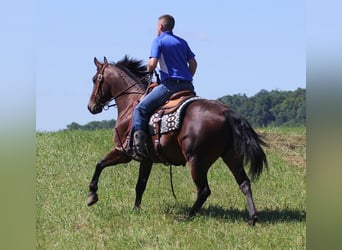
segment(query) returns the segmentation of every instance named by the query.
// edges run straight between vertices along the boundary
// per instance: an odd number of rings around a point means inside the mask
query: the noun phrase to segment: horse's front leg
[[[105,157],[97,163],[92,179],[90,183],[89,188],[88,198],[87,205],[90,206],[94,204],[98,201],[98,194],[97,196],[98,184],[99,178],[104,168],[121,163],[126,163],[130,161],[131,159],[125,152],[120,150],[116,148],[114,148],[108,153],[106,157]]]
[[[192,178],[197,188],[197,198],[195,202],[190,210],[189,214],[189,218],[193,217],[199,210],[210,195],[211,194],[211,190],[210,190],[207,177],[208,167],[200,164],[198,161],[199,157],[193,157],[189,162]]]
[[[152,165],[153,163],[149,161],[144,161],[140,163],[139,174],[139,175],[136,186],[136,197],[134,207],[134,209],[136,209],[140,208],[141,200],[142,200],[142,196],[145,190],[149,176],[150,176]]]

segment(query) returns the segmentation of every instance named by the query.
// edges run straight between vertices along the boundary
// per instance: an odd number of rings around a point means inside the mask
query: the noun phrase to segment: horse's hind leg
[[[235,178],[235,179],[246,198],[247,208],[249,215],[248,225],[254,226],[257,220],[257,214],[255,206],[253,199],[251,186],[250,181],[243,167],[243,161],[241,160],[236,161],[232,160],[230,159],[232,158],[225,156],[227,157],[222,157],[222,158],[229,168],[233,174]]]
[[[124,163],[130,161],[130,158],[123,152],[115,148],[109,153],[109,154],[100,161],[97,164],[92,179],[90,183],[89,188],[88,198],[87,205],[90,206],[94,204],[98,201],[98,194],[97,196],[98,184],[99,178],[104,168],[113,165],[120,163]]]
[[[249,215],[248,225],[254,226],[256,221],[257,221],[257,215],[253,199],[252,194],[251,186],[248,177],[247,178],[241,185],[240,183],[240,188],[246,197],[247,207]]]
[[[195,164],[195,161],[191,161],[189,162],[192,178],[197,188],[197,198],[189,213],[189,217],[193,217],[198,211],[202,206],[208,197],[211,193],[211,191],[208,184],[207,176],[208,168],[204,168],[199,164]]]

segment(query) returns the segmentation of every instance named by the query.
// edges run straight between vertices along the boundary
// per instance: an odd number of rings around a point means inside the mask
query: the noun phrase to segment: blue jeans
[[[133,112],[131,135],[133,135],[135,131],[140,130],[147,132],[148,124],[150,117],[156,109],[164,104],[169,98],[173,94],[179,91],[186,90],[190,90],[194,91],[193,83],[189,81],[185,81],[179,80],[181,81],[174,80],[168,79],[170,80],[166,80],[157,86],[138,103]]]

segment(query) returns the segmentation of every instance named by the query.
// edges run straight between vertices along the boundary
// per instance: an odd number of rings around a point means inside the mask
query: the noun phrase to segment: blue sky
[[[244,93],[251,97],[262,89],[271,90],[293,90],[306,87],[306,59],[305,2],[296,0],[278,1],[265,0],[255,1],[186,1],[182,0],[156,1],[70,1],[62,0],[58,1],[37,1],[36,6],[35,31],[36,89],[36,130],[41,131],[52,131],[66,128],[68,124],[75,122],[82,124],[96,120],[107,120],[116,118],[116,109],[114,108],[97,115],[91,115],[86,108],[92,87],[92,77],[95,73],[94,56],[103,61],[103,56],[114,62],[118,61],[126,54],[135,58],[142,59],[147,62],[150,50],[150,45],[156,34],[156,23],[159,16],[166,13],[174,15],[176,22],[174,33],[186,39],[196,55],[198,67],[194,80],[194,84],[198,95],[205,98],[214,99],[230,94]]]

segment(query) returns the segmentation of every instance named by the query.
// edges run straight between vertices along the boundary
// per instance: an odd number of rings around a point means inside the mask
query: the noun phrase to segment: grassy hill
[[[105,169],[100,179],[98,192],[100,201],[95,205],[87,208],[86,202],[89,184],[96,162],[112,148],[112,130],[86,131],[72,131],[68,130],[56,132],[37,133],[36,138],[37,147],[36,216],[36,249],[306,249],[306,209],[305,205],[306,189],[306,128],[267,128],[258,130],[270,144],[266,151],[269,163],[269,171],[265,171],[259,180],[251,185],[260,219],[254,228],[246,226],[247,214],[244,197],[234,180],[232,175],[221,160],[216,161],[208,176],[212,193],[198,215],[192,221],[182,221],[183,216],[193,204],[196,196],[196,190],[191,178],[188,167],[174,167],[173,179],[177,200],[173,198],[171,192],[168,167],[155,163],[143,198],[141,211],[132,211],[135,194],[135,186],[138,175],[138,163],[134,162],[115,166]]]

